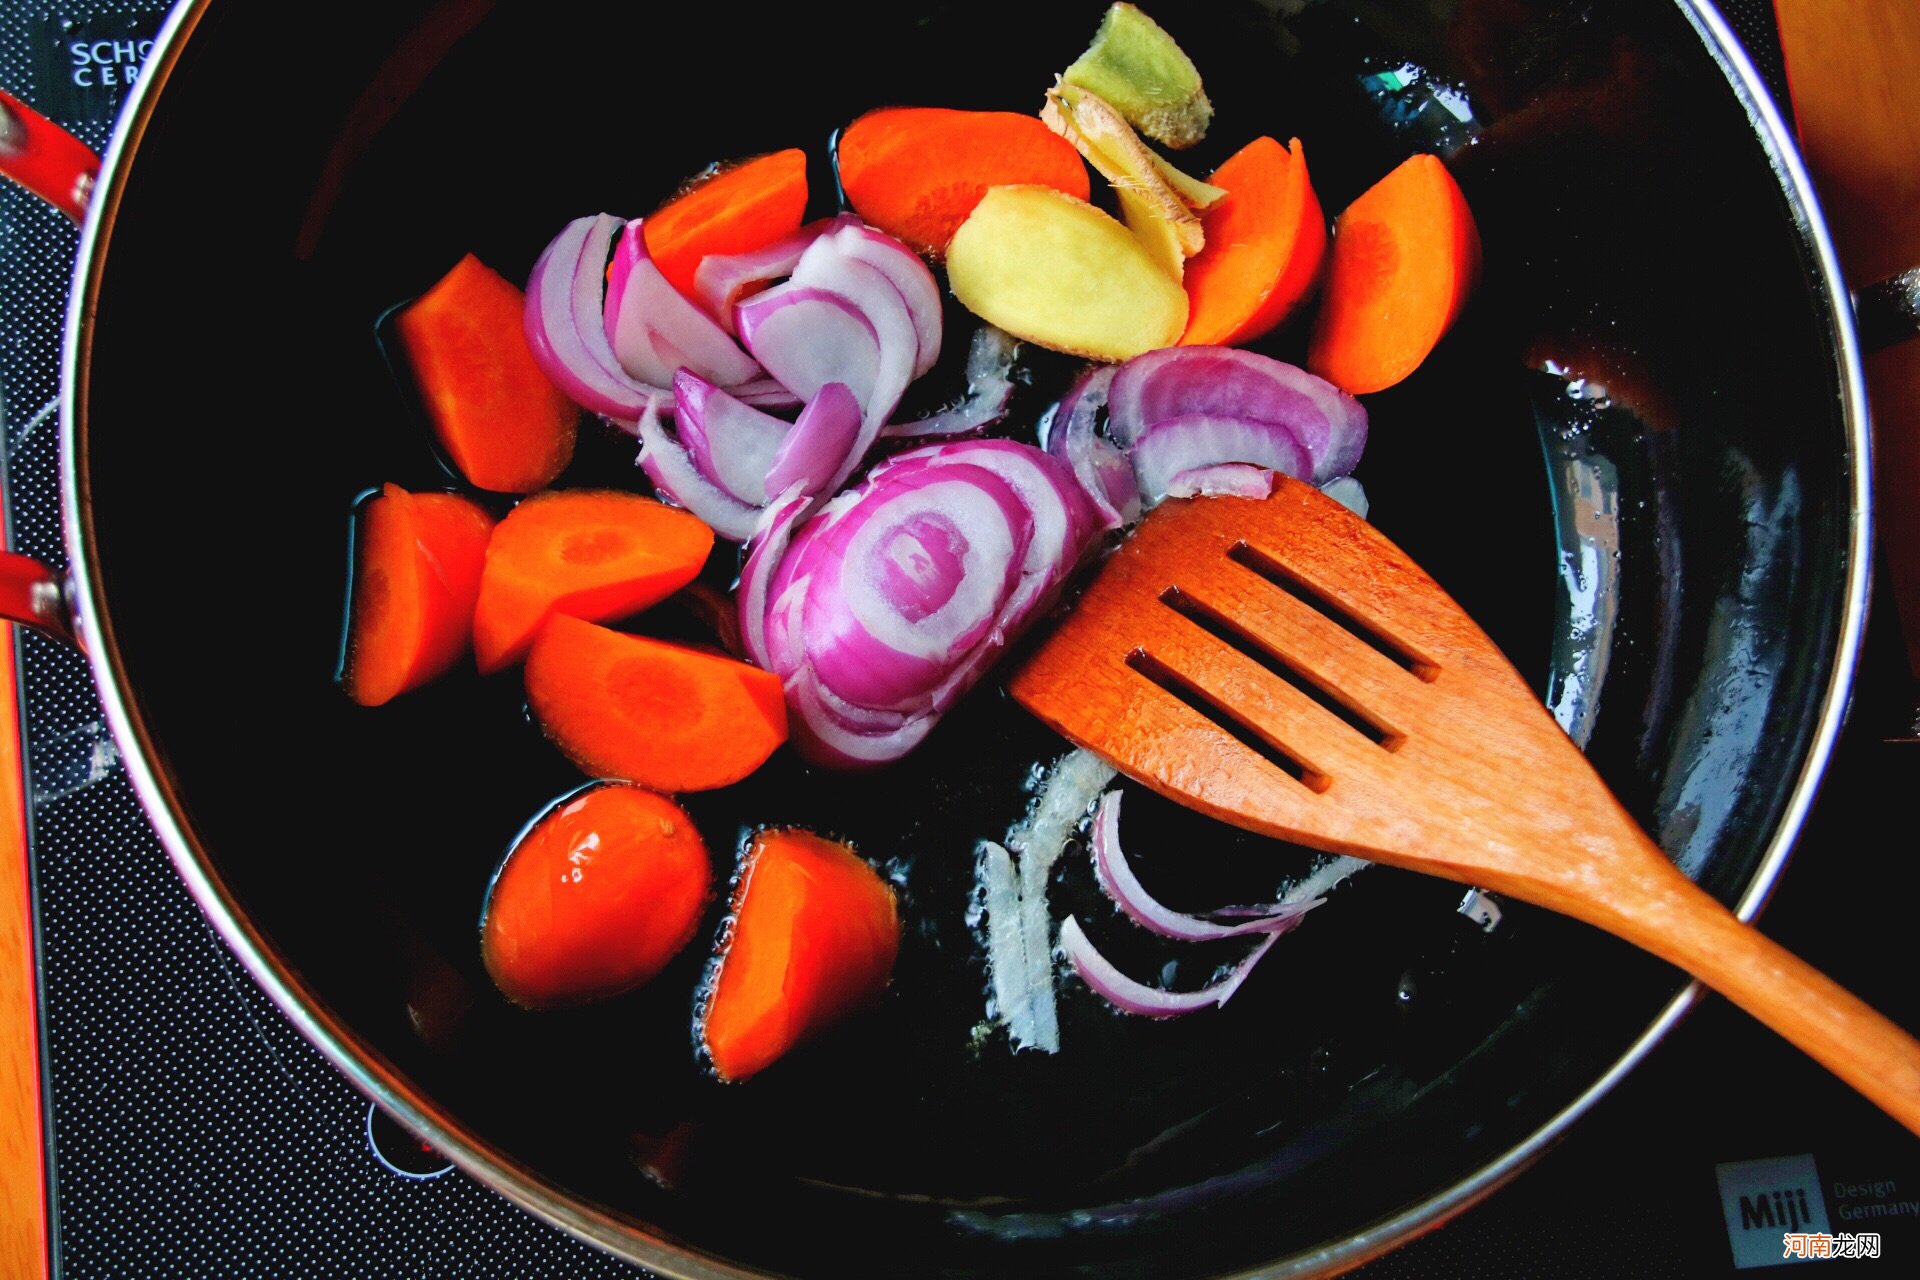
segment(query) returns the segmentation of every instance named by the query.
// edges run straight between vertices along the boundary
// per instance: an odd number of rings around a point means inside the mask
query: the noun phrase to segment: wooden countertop
[[[1850,283],[1858,288],[1920,264],[1920,3],[1911,0],[1775,0],[1800,140]],[[1879,570],[1888,577],[1901,618],[1911,667],[1920,676],[1920,340],[1910,340],[1868,357],[1865,363],[1875,426]]]
[[[38,1028],[25,822],[23,765],[18,710],[14,636],[10,624],[0,624],[0,1276],[24,1278],[46,1274],[46,1187],[41,1080],[38,1068]]]

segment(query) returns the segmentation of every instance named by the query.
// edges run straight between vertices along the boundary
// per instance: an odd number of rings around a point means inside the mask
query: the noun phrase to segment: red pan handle
[[[77,221],[83,217],[101,164],[98,157],[78,139],[8,93],[0,89],[0,174],[10,178]]]
[[[9,552],[0,552],[0,619],[31,626],[83,649],[76,624],[67,584],[51,570],[32,558]]]
[[[0,89],[0,172],[76,220],[83,218],[101,164],[97,156],[78,139],[5,91]],[[66,584],[44,566],[27,557],[0,552],[0,618],[29,625],[78,645]]]

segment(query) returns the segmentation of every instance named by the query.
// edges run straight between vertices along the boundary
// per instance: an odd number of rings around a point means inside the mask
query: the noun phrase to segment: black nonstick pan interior
[[[1287,940],[1224,1011],[1162,1024],[1121,1017],[1063,976],[1061,1055],[1016,1054],[984,1020],[984,960],[967,918],[977,840],[1000,837],[1030,801],[1033,770],[1068,748],[986,687],[905,764],[873,777],[811,772],[785,752],[747,784],[687,801],[721,865],[749,826],[788,822],[846,836],[898,878],[908,930],[895,982],[879,1009],[745,1086],[721,1087],[698,1070],[689,1029],[699,947],[642,992],[576,1012],[527,1015],[497,997],[480,967],[474,927],[488,874],[517,830],[580,778],[527,723],[518,676],[457,675],[374,712],[351,706],[334,686],[350,502],[370,484],[451,485],[376,342],[376,319],[469,251],[516,279],[565,219],[595,211],[643,214],[709,161],[797,145],[813,154],[816,213],[833,207],[828,137],[861,110],[894,102],[1028,110],[1098,22],[1098,3],[786,6],[777,10],[451,1],[338,5],[294,38],[277,6],[212,5],[159,100],[110,241],[86,379],[82,454],[111,643],[191,830],[245,915],[334,1016],[502,1159],[695,1252],[794,1274],[1217,1274],[1310,1252],[1387,1220],[1496,1162],[1595,1084],[1682,985],[1677,974],[1581,927],[1514,905],[1487,935],[1454,912],[1461,887],[1384,869],[1357,877]],[[1415,378],[1367,401],[1374,430],[1361,470],[1377,523],[1451,590],[1564,715],[1629,808],[1687,868],[1730,902],[1745,894],[1767,855],[1832,677],[1848,571],[1851,464],[1832,340],[1801,237],[1744,110],[1677,5],[1385,1],[1152,7],[1205,71],[1217,123],[1189,166],[1203,173],[1255,135],[1299,136],[1329,214],[1414,149],[1445,149],[1481,224],[1485,286],[1462,322]],[[1312,866],[1312,856],[1210,824],[1132,789],[1126,831],[1144,877],[1176,907],[1257,898]],[[1057,868],[1053,893],[1131,971],[1193,986],[1234,953],[1163,948],[1107,909],[1083,857]],[[628,439],[592,427],[564,484],[640,484]],[[1038,356],[1012,425],[1024,432],[1073,369]],[[641,1170],[660,1138],[679,1130],[686,1160],[668,1191]],[[1262,349],[1298,359],[1304,336],[1284,331]],[[671,607],[636,628],[692,633]]]

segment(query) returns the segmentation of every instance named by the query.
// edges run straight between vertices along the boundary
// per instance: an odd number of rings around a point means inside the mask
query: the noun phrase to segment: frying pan
[[[87,221],[66,343],[63,413],[71,591],[40,578],[30,601],[49,622],[70,602],[133,781],[184,878],[228,943],[297,1025],[358,1086],[474,1176],[567,1229],[670,1276],[927,1274],[1312,1275],[1347,1268],[1446,1218],[1520,1170],[1643,1056],[1695,997],[1677,973],[1575,925],[1510,903],[1492,933],[1457,914],[1458,887],[1383,870],[1355,878],[1220,1012],[1164,1024],[1121,1018],[1063,979],[1061,1054],[1014,1054],[984,1017],[984,963],[967,923],[974,842],[1000,836],[1031,800],[1033,769],[1066,749],[991,690],[976,695],[910,760],[876,779],[814,774],[782,755],[746,785],[688,802],[718,857],[753,823],[798,823],[847,836],[898,876],[909,929],[895,983],[879,1009],[743,1087],[723,1088],[695,1069],[687,1027],[698,954],[631,997],[568,1013],[525,1015],[497,999],[479,969],[474,923],[488,871],[518,828],[579,780],[524,721],[516,678],[461,675],[371,713],[334,688],[349,504],[369,484],[450,485],[379,346],[375,320],[469,250],[513,278],[566,218],[604,208],[638,214],[711,160],[803,144],[819,160],[831,130],[874,104],[909,102],[1025,110],[1096,24],[1100,4],[905,3],[675,11],[622,3],[413,0],[345,4],[295,29],[277,6],[194,0],[172,15],[115,135]],[[1559,0],[1266,0],[1159,12],[1205,73],[1219,120],[1195,171],[1261,132],[1305,139],[1322,203],[1336,210],[1411,150],[1445,151],[1482,225],[1487,271],[1478,301],[1417,377],[1369,400],[1374,436],[1361,470],[1379,526],[1432,571],[1527,672],[1627,805],[1688,873],[1750,917],[1778,875],[1839,728],[1863,620],[1869,525],[1866,424],[1847,298],[1794,147],[1747,61],[1705,0],[1596,6]],[[1270,890],[1310,866],[1307,854],[1242,837],[1143,796],[1129,801],[1129,847],[1162,896],[1187,907]],[[1176,957],[1121,929],[1101,936],[1123,966],[1193,986],[1216,957]],[[629,445],[589,431],[567,483],[633,483]],[[1066,858],[1053,886],[1061,907],[1096,922],[1103,907],[1083,859]],[[1028,422],[1066,371],[1038,357],[1014,420]]]

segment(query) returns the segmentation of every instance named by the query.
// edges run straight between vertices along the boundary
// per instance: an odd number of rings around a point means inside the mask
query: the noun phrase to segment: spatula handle
[[[1752,926],[1743,924],[1717,900],[1677,872],[1634,911],[1635,920],[1608,925],[1620,936],[1690,972],[1814,1058],[1912,1132],[1920,1135],[1920,1041]]]

